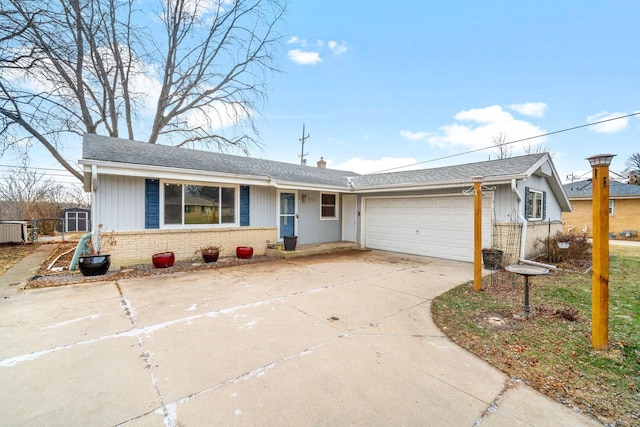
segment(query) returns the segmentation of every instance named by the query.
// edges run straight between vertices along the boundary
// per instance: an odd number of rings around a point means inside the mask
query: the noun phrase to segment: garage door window
[[[337,194],[321,193],[321,219],[337,219]]]
[[[546,195],[544,191],[534,190],[527,187],[525,190],[525,212],[527,221],[543,220],[545,216],[546,212]]]

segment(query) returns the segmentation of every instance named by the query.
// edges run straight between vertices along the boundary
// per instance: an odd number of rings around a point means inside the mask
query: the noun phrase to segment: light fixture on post
[[[609,319],[609,234],[609,166],[615,154],[601,154],[587,158],[592,168],[592,187],[593,191],[592,198],[592,239],[593,243],[592,252],[592,347],[597,350],[607,350],[609,343],[608,327]]]
[[[482,277],[481,273],[482,263],[481,259],[482,243],[482,191],[481,184],[483,180],[483,176],[475,176],[471,178],[474,185],[474,291],[479,292],[482,287]]]

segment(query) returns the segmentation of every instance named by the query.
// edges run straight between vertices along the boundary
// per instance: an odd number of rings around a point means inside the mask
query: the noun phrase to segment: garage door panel
[[[365,246],[371,248],[465,261],[473,261],[473,198],[464,196],[445,196],[441,197],[428,197],[367,199],[365,207]],[[485,198],[483,202],[483,245],[490,245],[491,217],[491,199]]]

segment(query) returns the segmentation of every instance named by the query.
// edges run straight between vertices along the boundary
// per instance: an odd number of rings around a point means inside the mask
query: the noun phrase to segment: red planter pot
[[[175,256],[173,252],[165,252],[163,253],[159,253],[152,255],[152,259],[153,265],[157,268],[165,268],[173,266],[175,261]]]
[[[239,258],[244,259],[248,259],[252,258],[253,252],[253,248],[251,247],[244,246],[240,246],[236,248],[236,256]]]

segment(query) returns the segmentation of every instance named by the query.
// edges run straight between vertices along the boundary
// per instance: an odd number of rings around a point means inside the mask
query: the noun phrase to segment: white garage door
[[[365,247],[375,249],[473,262],[473,215],[473,196],[449,196],[444,197],[380,198],[368,198],[365,202]],[[482,222],[483,248],[491,245],[491,199],[483,196]]]

